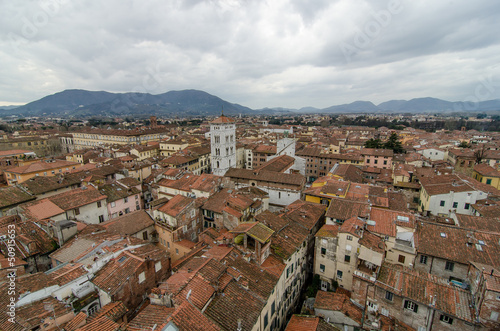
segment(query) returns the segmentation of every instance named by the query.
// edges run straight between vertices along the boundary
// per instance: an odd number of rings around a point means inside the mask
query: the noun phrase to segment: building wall
[[[75,149],[80,149],[92,146],[101,146],[105,144],[131,145],[136,144],[145,144],[152,141],[157,141],[164,137],[166,133],[152,132],[146,132],[143,134],[129,135],[105,134],[101,132],[75,132],[77,133],[72,133],[73,137],[73,141]]]
[[[392,157],[377,156],[369,155],[364,155],[364,163],[365,165],[381,169],[388,169],[392,168]]]
[[[425,157],[433,161],[441,160],[445,160],[446,156],[446,154],[444,151],[433,149],[426,149],[422,150],[419,150],[418,153],[423,155]]]
[[[429,196],[424,188],[422,188],[420,197],[421,205],[419,206],[419,210],[428,211],[433,215],[450,216],[450,210],[452,210],[459,214],[472,215],[473,213],[471,205],[476,203],[477,200],[487,199],[487,194],[480,191],[458,192],[451,192],[447,194],[442,194]],[[455,202],[457,203],[457,208],[452,208]],[[444,206],[441,206],[441,201],[444,201]],[[466,210],[466,204],[470,207]]]
[[[80,207],[78,209],[79,214],[77,215],[76,209],[66,211],[66,216],[67,214],[68,219],[76,219],[85,223],[90,224],[100,224],[99,216],[103,216],[104,221],[109,220],[108,215],[106,199],[100,200],[101,207],[98,207],[98,203],[94,202]]]
[[[211,166],[213,174],[220,176],[223,176],[229,168],[236,167],[236,125],[233,123],[217,123],[215,124],[211,124],[210,128],[211,142]]]
[[[318,274],[321,280],[328,283],[331,286],[336,278],[336,274],[337,270],[336,265],[337,241],[337,238],[325,237],[316,237],[315,240],[314,265],[314,274]],[[322,254],[322,248],[326,250],[326,254]],[[324,271],[321,270],[321,265],[325,265]]]
[[[352,282],[354,272],[356,268],[357,260],[356,252],[358,252],[359,244],[359,238],[350,234],[346,233],[339,233],[338,236],[337,263],[337,272],[340,271],[342,272],[342,278],[339,278],[336,274],[336,279],[340,286],[347,290],[352,291]],[[350,256],[350,262],[345,262],[345,255]],[[352,240],[347,240],[347,236],[352,237]],[[349,251],[347,245],[351,246]]]
[[[484,176],[474,171],[473,175],[473,179],[474,178],[480,182],[489,185],[490,185],[497,189],[500,189],[500,177],[496,177]],[[489,184],[488,183],[489,180]]]
[[[82,166],[82,164],[68,164],[68,165],[57,167],[46,169],[42,171],[29,173],[19,174],[15,173],[13,168],[14,171],[4,171],[6,180],[9,185],[15,185],[24,182],[29,179],[37,176],[52,177],[66,172],[72,170],[76,169]]]
[[[466,280],[468,271],[468,265],[460,263],[453,261],[449,261],[454,263],[452,271],[446,269],[446,264],[447,260],[437,257],[427,256],[426,264],[421,263],[421,258],[422,254],[417,254],[414,267],[417,270],[432,274],[448,280],[451,276],[457,279]]]
[[[248,148],[246,148],[244,149],[245,157],[245,168],[248,169],[253,169],[253,154],[252,149]]]
[[[108,219],[115,218],[140,209],[142,204],[141,198],[139,194],[135,194],[123,199],[119,199],[115,201],[108,203],[107,206]],[[127,210],[128,207],[128,212]]]
[[[359,330],[356,326],[360,326],[360,324],[346,315],[339,311],[328,310],[315,308],[314,310],[316,316],[321,316],[325,321],[327,320],[336,327],[340,330],[348,331],[352,331]]]

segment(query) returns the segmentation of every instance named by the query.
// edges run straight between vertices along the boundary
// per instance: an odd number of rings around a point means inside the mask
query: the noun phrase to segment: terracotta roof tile
[[[472,302],[472,298],[471,293],[454,286],[449,285],[446,280],[437,277],[426,273],[421,273],[389,264],[383,264],[380,270],[377,280],[376,285],[395,293],[396,295],[408,298],[422,304],[429,306],[433,305],[435,309],[469,322],[473,322],[473,316],[470,306]]]
[[[85,189],[79,188],[66,192],[52,196],[40,201],[49,201],[64,211],[73,209],[95,202],[106,199],[106,196],[101,194],[98,190],[92,187],[88,187]],[[33,206],[41,202],[37,201],[33,203],[29,203],[29,206]]]
[[[28,165],[17,167],[11,168],[7,171],[17,174],[26,174],[43,171],[49,171],[53,169],[65,167],[72,168],[73,166],[80,167],[81,165],[80,163],[67,161],[63,160],[50,160],[50,162],[44,161],[35,162]]]
[[[181,329],[179,330],[206,331],[217,331],[222,330],[219,326],[206,316],[204,316],[208,313],[203,314],[192,305],[186,301],[176,308],[170,319]],[[232,328],[235,330],[237,328]]]
[[[490,233],[477,230],[467,229],[438,224],[420,222],[417,226],[417,242],[416,246],[419,254],[435,256],[460,263],[467,263],[467,261],[477,262],[490,265],[497,268],[500,267],[500,247],[498,244],[500,241],[500,233]]]
[[[169,308],[165,306],[150,304],[138,313],[129,323],[126,330],[132,331],[153,330],[154,326],[158,327],[166,323],[171,316],[175,309],[176,308]]]
[[[92,322],[101,318],[102,317],[107,317],[111,320],[115,322],[119,320],[127,313],[127,309],[123,303],[123,302],[119,301],[116,301],[109,303],[102,307],[94,315],[90,316],[89,320]]]
[[[7,208],[5,207],[13,206],[36,199],[36,196],[29,193],[23,190],[18,187],[12,186],[13,187],[0,188],[0,209]]]
[[[194,203],[194,199],[180,195],[178,194],[171,199],[165,204],[159,208],[157,209],[160,211],[173,217],[176,217],[181,213],[187,208],[192,207],[193,203]]]
[[[74,331],[85,324],[86,323],[87,315],[87,314],[83,312],[79,312],[69,323],[64,326],[64,330],[69,331]]]
[[[154,221],[145,210],[138,210],[112,219],[102,223],[99,225],[106,229],[109,234],[133,235],[150,227],[154,226]]]
[[[115,331],[120,329],[120,325],[111,320],[110,318],[106,316],[102,316],[94,321],[79,328],[75,331],[92,331],[96,330],[105,331]]]
[[[224,295],[215,296],[206,309],[204,314],[221,326],[224,330],[236,330],[238,326],[238,320],[241,320],[241,325],[244,330],[251,330],[257,321],[264,306],[265,303],[251,295],[244,289],[238,285],[235,281],[231,281],[224,290]]]
[[[322,226],[316,234],[315,237],[328,237],[333,238],[337,237],[340,226],[336,224],[326,224]]]
[[[222,115],[221,116],[214,120],[209,123],[213,124],[217,124],[234,123],[235,121],[235,120],[226,116]]]
[[[316,331],[318,327],[320,319],[319,317],[313,316],[292,315],[291,319],[289,321],[285,330],[286,331]]]

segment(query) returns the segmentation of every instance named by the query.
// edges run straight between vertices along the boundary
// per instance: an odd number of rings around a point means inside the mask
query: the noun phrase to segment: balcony
[[[404,252],[412,254],[415,254],[415,249],[410,241],[403,240],[399,239],[396,239],[394,249]]]
[[[372,282],[375,282],[376,280],[376,278],[371,275],[373,274],[368,274],[364,272],[359,270],[355,270],[353,274],[359,277],[363,278]]]

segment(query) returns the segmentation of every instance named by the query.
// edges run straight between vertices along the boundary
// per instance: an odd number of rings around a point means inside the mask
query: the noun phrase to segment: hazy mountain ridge
[[[253,113],[253,109],[229,102],[205,92],[196,90],[172,91],[157,95],[145,93],[113,93],[101,91],[71,90],[65,90],[16,108],[2,111],[2,115],[15,115],[32,116],[51,115],[56,116],[60,115],[71,116],[101,116],[144,115],[213,115],[220,114],[222,110],[228,114]]]
[[[258,114],[271,115],[304,113],[383,113],[387,112],[408,113],[435,112],[488,111],[500,111],[500,99],[490,100],[475,103],[469,102],[452,102],[430,97],[416,98],[409,100],[391,100],[376,105],[369,101],[356,101],[348,104],[336,105],[321,109],[313,107],[305,107],[298,109],[294,109],[278,107],[258,109],[253,109],[234,103],[229,102],[203,91],[195,90],[170,91],[162,94],[154,95],[146,93],[114,93],[103,91],[71,90],[65,90],[18,107],[9,106],[4,108],[0,107],[1,115],[40,116],[92,116],[161,115],[180,116],[215,115],[220,114],[222,110],[228,115],[253,115]]]

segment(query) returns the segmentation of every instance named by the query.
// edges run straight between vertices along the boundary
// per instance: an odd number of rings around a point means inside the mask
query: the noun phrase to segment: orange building
[[[82,164],[76,162],[72,162],[63,160],[45,160],[32,163],[24,166],[16,167],[4,170],[5,177],[8,185],[12,186],[23,182],[33,177],[38,176],[56,176],[54,175],[65,173],[83,166]]]

